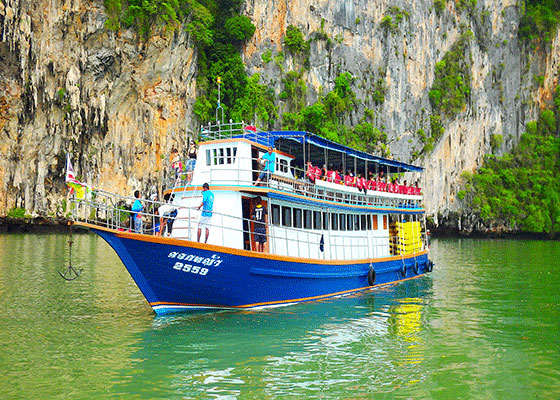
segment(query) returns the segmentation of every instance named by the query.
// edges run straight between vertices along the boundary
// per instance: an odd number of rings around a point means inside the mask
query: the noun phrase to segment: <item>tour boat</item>
[[[142,199],[142,233],[135,233],[129,222],[133,198],[97,190],[76,192],[71,203],[74,225],[86,227],[102,237],[115,251],[156,314],[193,310],[250,309],[281,306],[347,295],[418,277],[432,270],[425,227],[425,213],[420,187],[392,182],[386,178],[417,180],[422,167],[356,150],[307,132],[291,131],[262,131],[242,123],[214,124],[201,128],[196,162],[192,170],[185,170],[185,166],[194,164],[182,162],[161,193],[167,200]],[[207,243],[204,227],[198,242],[203,186],[206,182],[214,196]],[[259,248],[255,242],[255,221],[252,217],[257,197],[261,198],[267,217],[263,225],[266,242]],[[274,157],[273,171],[264,175],[269,178],[255,185],[263,167],[260,162],[271,146]],[[168,231],[157,233],[158,223]]]

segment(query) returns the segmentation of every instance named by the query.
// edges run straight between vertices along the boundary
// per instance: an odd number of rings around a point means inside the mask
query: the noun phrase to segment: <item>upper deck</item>
[[[306,132],[282,131],[261,131],[241,123],[224,125],[209,125],[201,129],[198,157],[194,171],[185,171],[172,181],[169,190],[177,192],[199,187],[206,182],[213,186],[225,187],[236,190],[249,190],[268,193],[268,189],[273,189],[277,192],[297,195],[340,204],[398,208],[405,210],[420,208],[422,197],[420,188],[405,183],[417,179],[417,174],[422,171],[422,167],[373,155],[350,148]],[[261,167],[257,161],[267,150],[269,146],[273,146],[276,160],[274,171],[269,180],[261,183],[260,187],[253,186],[259,175]],[[402,184],[391,181],[397,178],[401,179]]]

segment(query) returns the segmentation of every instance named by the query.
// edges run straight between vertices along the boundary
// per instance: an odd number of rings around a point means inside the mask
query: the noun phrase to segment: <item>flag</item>
[[[256,133],[256,127],[251,125],[245,126],[245,131],[253,133]]]
[[[65,180],[71,195],[75,190],[77,199],[83,199],[91,193],[91,188],[87,185],[83,183],[76,179],[73,167],[70,158],[69,154],[67,152],[66,175]]]

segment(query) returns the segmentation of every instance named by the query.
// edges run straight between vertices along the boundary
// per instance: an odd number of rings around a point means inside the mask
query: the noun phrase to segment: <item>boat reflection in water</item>
[[[394,379],[395,370],[406,368],[407,364],[422,362],[425,349],[422,321],[423,307],[431,293],[432,278],[424,276],[417,279],[369,292],[350,295],[342,298],[258,311],[216,312],[200,314],[175,314],[156,317],[153,322],[153,329],[143,333],[138,344],[139,350],[132,356],[139,361],[131,367],[132,371],[123,371],[124,381],[129,374],[135,375],[133,381],[124,385],[123,392],[129,391],[128,385],[144,385],[143,391],[172,390],[175,395],[188,396],[207,395],[210,389],[215,396],[237,396],[240,385],[252,388],[251,395],[269,397],[271,393],[294,392],[287,385],[301,384],[302,394],[316,394],[322,382],[332,379],[327,375],[335,374],[339,383],[352,384],[355,390],[366,390],[374,382],[382,383]],[[409,376],[403,374],[401,385],[414,381],[417,371]],[[330,388],[335,391],[337,386],[335,379]]]

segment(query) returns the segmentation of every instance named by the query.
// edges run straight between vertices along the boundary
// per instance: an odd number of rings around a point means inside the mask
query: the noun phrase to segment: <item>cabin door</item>
[[[244,249],[248,250],[257,251],[257,244],[255,240],[255,229],[254,223],[251,219],[251,215],[256,204],[254,198],[242,197],[243,218],[244,242]],[[268,229],[267,231],[267,240],[263,247],[263,251],[267,253],[269,252],[269,240]],[[261,203],[268,212],[268,207],[267,200],[263,198]]]

